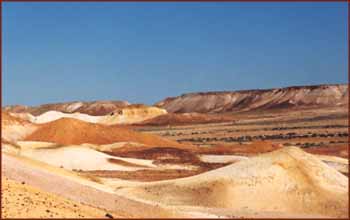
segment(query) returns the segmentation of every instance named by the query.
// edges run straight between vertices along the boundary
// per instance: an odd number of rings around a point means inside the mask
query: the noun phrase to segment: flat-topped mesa
[[[301,86],[297,86],[281,88],[254,90],[233,91],[211,92],[203,92],[183,94],[182,96],[168,98],[155,104],[155,106],[163,108],[172,113],[188,113],[192,112],[205,113],[214,113],[233,112],[254,110],[271,109],[296,108],[334,107],[337,106],[346,107],[348,104],[348,86],[344,84],[338,84],[334,85],[323,85]]]

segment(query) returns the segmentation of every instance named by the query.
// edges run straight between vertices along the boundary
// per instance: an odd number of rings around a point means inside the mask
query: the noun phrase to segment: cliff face
[[[129,105],[129,103],[125,101],[102,101],[82,102],[76,101],[78,102],[55,103],[51,104],[46,104],[32,107],[19,105],[13,106],[8,106],[3,108],[3,110],[15,113],[29,113],[35,116],[37,116],[49,111],[57,111],[65,113],[73,113],[78,112],[95,116],[105,115],[110,113],[119,108],[124,107]]]
[[[318,85],[316,86],[304,86],[280,88],[261,90],[251,90],[226,92],[216,92],[194,93],[185,94],[177,97],[171,97],[159,102],[154,105],[163,108],[172,113],[188,113],[192,112],[205,113],[217,113],[266,109],[297,108],[329,107],[338,106],[346,107],[348,104],[348,85]]]
[[[280,88],[261,90],[255,90],[235,91],[192,93],[186,94],[176,97],[171,97],[157,103],[154,106],[165,109],[170,113],[216,113],[233,112],[266,109],[299,108],[312,108],[341,106],[346,107],[348,104],[348,85],[317,85],[315,86],[304,86]],[[74,113],[78,112],[94,116],[101,116],[122,111],[124,115],[150,114],[151,116],[164,114],[161,112],[152,114],[158,110],[148,109],[151,113],[146,113],[142,106],[134,106],[125,101],[93,101],[91,102],[72,102],[48,104],[33,107],[20,105],[3,107],[3,110],[14,113],[28,113],[37,116],[49,111],[58,111],[64,113]]]

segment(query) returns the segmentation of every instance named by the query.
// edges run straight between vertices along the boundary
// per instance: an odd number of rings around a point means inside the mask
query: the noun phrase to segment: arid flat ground
[[[306,150],[314,151],[313,150],[322,152],[323,148],[333,149],[346,148],[348,145],[348,114],[347,109],[328,108],[319,110],[315,109],[288,112],[287,110],[250,112],[237,114],[233,114],[234,122],[189,125],[157,126],[138,127],[136,130],[159,135],[183,143],[189,143],[200,146],[233,145],[243,145],[258,141],[266,141],[284,146],[298,146]],[[348,154],[339,152],[334,155],[346,158]]]
[[[142,217],[178,218],[189,217],[259,218],[264,217],[288,218],[319,217],[348,217],[348,147],[349,143],[348,122],[348,113],[343,108],[324,108],[293,111],[283,110],[255,111],[223,115],[224,119],[233,119],[227,122],[213,123],[187,123],[180,125],[101,125],[70,118],[63,118],[40,124],[36,124],[3,113],[2,127],[7,139],[2,139],[3,217],[73,218]]]
[[[107,211],[99,209],[66,199],[63,197],[43,191],[28,185],[24,181],[18,182],[9,179],[5,177],[2,177],[2,217],[7,218],[16,216],[18,218],[107,218],[106,216]]]

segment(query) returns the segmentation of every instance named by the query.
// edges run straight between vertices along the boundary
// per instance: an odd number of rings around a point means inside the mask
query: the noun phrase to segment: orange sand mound
[[[109,144],[117,142],[124,142],[129,141],[136,142],[148,145],[159,146],[183,146],[183,145],[175,141],[168,140],[154,135],[148,134],[140,133],[118,126],[111,126],[89,123],[70,118],[60,118],[62,119],[43,124],[34,132],[24,139],[28,141],[39,141],[52,142],[67,145],[77,145],[85,143],[96,144]]]

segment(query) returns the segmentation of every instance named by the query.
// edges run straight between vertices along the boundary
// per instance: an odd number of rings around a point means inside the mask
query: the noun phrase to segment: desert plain
[[[1,213],[4,218],[202,218],[347,218],[349,214],[349,166],[348,157],[349,137],[348,110],[349,98],[347,85],[316,85],[258,90],[192,93],[164,99],[151,106],[142,104],[132,104],[125,101],[79,101],[31,106],[16,105],[3,107],[1,116],[2,128],[2,171],[1,175],[2,199]]]

